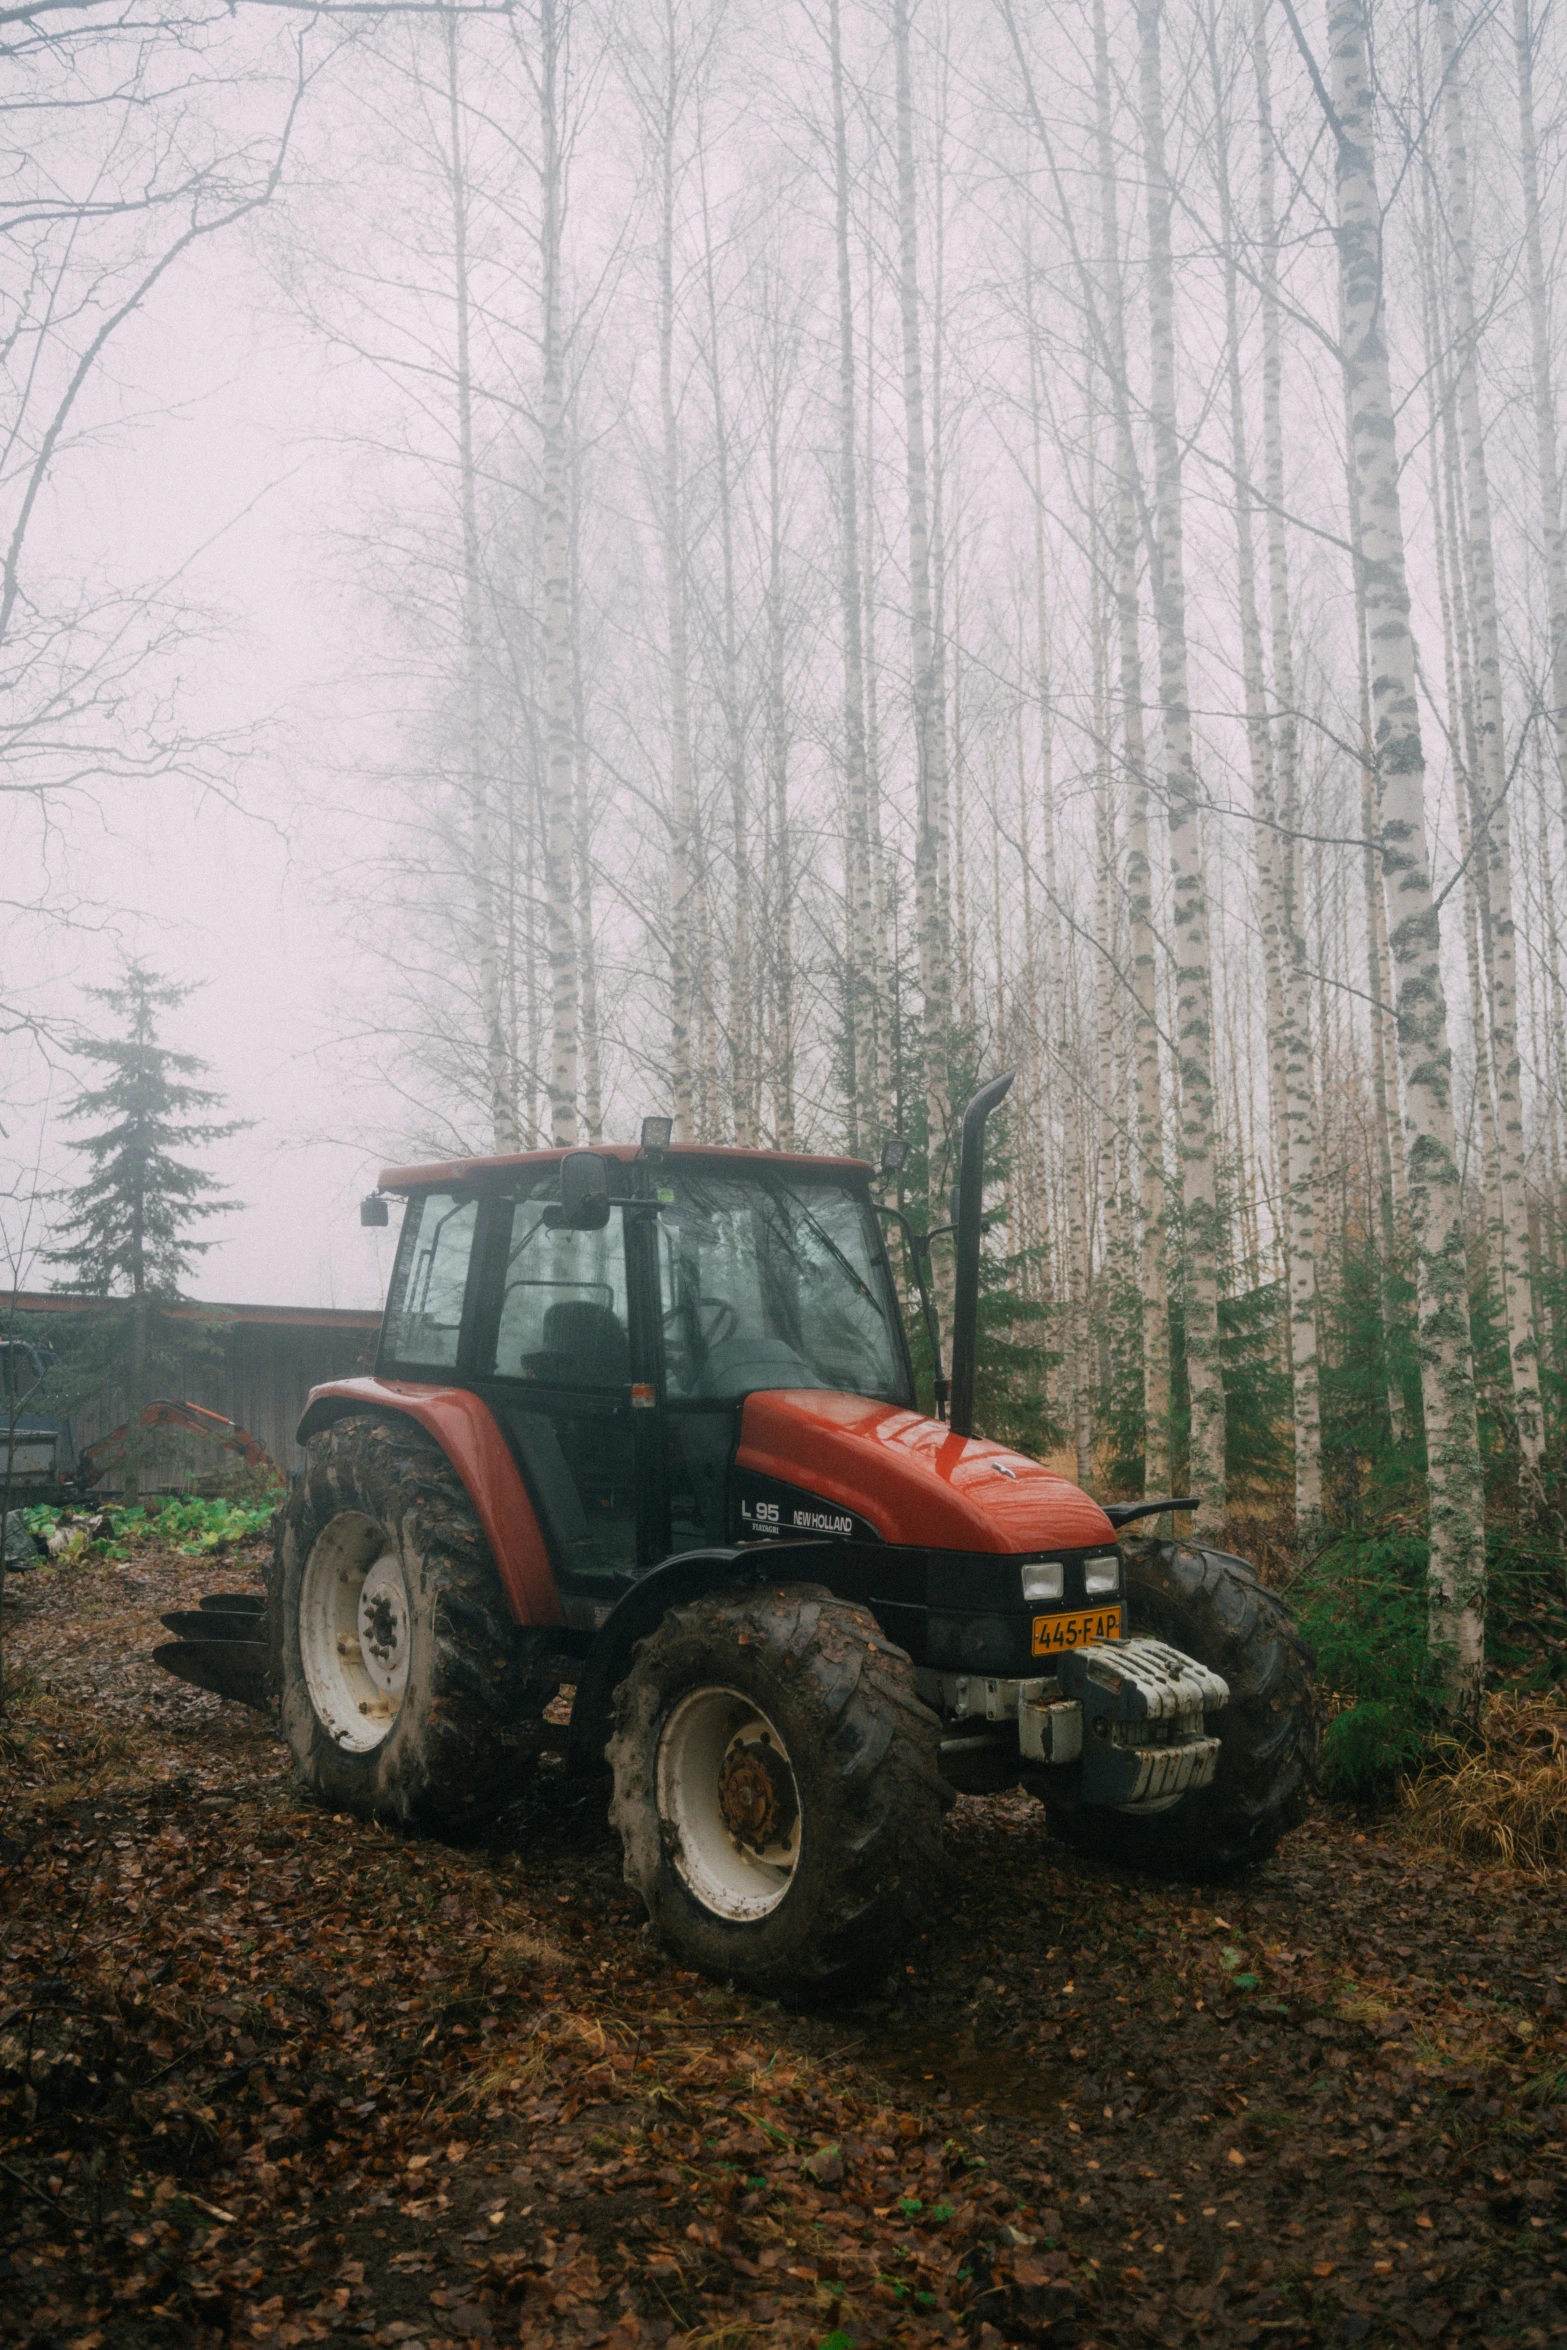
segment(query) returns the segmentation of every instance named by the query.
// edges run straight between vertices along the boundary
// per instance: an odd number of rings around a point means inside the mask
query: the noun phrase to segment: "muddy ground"
[[[1042,1810],[1020,1795],[957,1806],[950,1891],[887,1998],[833,2016],[798,2018],[676,1972],[647,1940],[603,1820],[570,1803],[550,1770],[484,1850],[405,1841],[303,1802],[268,1723],[171,1682],[146,1663],[160,1612],[215,1586],[259,1586],[258,1561],[194,1562],[154,1552],[13,1581],[7,1618],[10,1659],[28,1680],[0,1739],[0,2215],[0,2339],[93,2350],[148,2343],[601,2345],[1041,2344],[1538,2345],[1567,2340],[1567,1917],[1563,1883],[1420,1855],[1393,1817],[1367,1823],[1322,1807],[1261,1873],[1216,1895],[1112,1877],[1050,1842]]]

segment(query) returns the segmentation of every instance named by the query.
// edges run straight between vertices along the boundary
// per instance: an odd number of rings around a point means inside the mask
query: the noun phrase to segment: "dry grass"
[[[491,1947],[487,1961],[490,1971],[503,1976],[558,1973],[570,1964],[567,1955],[543,1933],[522,1929],[499,1937]]]
[[[483,2112],[502,2098],[535,2090],[541,2087],[549,2070],[549,2053],[537,2044],[529,2044],[507,2053],[503,2060],[478,2072],[453,2104],[451,2108]]]
[[[1529,1875],[1544,1876],[1567,1864],[1567,1703],[1553,1699],[1505,1695],[1494,1697],[1488,1708],[1482,1746],[1467,1753],[1456,1747],[1424,1770],[1405,1796],[1414,1841],[1463,1857],[1498,1860]]]

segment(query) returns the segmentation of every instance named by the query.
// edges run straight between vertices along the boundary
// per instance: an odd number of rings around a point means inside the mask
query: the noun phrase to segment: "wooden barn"
[[[219,1413],[247,1428],[285,1472],[302,1465],[295,1431],[310,1389],[323,1381],[366,1371],[371,1367],[380,1321],[379,1312],[232,1303],[192,1303],[165,1310],[193,1327],[190,1356],[160,1378],[160,1391]],[[69,1321],[104,1310],[97,1300],[48,1292],[21,1292],[4,1300],[4,1321],[14,1335],[71,1354]],[[158,1441],[147,1482],[152,1489],[197,1489],[217,1483],[233,1465],[223,1451],[183,1438]],[[126,1398],[113,1387],[105,1387],[72,1404],[70,1416],[79,1451],[115,1428],[126,1418]],[[97,1490],[112,1495],[119,1480],[107,1473]]]

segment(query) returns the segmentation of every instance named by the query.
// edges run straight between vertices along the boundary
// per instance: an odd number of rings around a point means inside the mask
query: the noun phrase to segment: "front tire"
[[[411,1421],[358,1417],[341,1419],[309,1442],[306,1468],[279,1517],[269,1604],[282,1725],[300,1781],[326,1804],[393,1824],[456,1831],[490,1817],[518,1792],[538,1742],[529,1739],[526,1642],[505,1607],[493,1556],[461,1478],[433,1438]]]
[[[1159,1639],[1220,1673],[1229,1685],[1229,1703],[1207,1719],[1206,1729],[1221,1742],[1214,1781],[1161,1814],[1141,1816],[1098,1806],[1049,1806],[1053,1830],[1077,1849],[1125,1867],[1199,1883],[1222,1880],[1265,1858],[1302,1818],[1315,1777],[1320,1715],[1311,1654],[1283,1601],[1265,1588],[1247,1562],[1221,1552],[1159,1540],[1126,1546],[1126,1596],[1132,1634]]]
[[[610,1819],[623,1840],[626,1880],[641,1894],[654,1929],[681,1962],[765,1996],[821,1997],[885,1974],[920,1924],[924,1896],[940,1866],[940,1816],[950,1796],[938,1776],[939,1723],[917,1697],[909,1658],[885,1639],[871,1614],[812,1585],[714,1593],[673,1609],[639,1648],[616,1698],[616,1728],[607,1750],[615,1781]]]

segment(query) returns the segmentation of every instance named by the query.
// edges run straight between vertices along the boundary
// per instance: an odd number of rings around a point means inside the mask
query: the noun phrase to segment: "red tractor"
[[[922,1415],[869,1166],[862,1161],[668,1144],[668,1127],[650,1120],[641,1147],[541,1152],[387,1171],[380,1188],[407,1201],[374,1374],[316,1388],[299,1428],[308,1461],[280,1515],[267,1604],[215,1601],[176,1619],[160,1660],[191,1680],[277,1706],[300,1780],[333,1808],[444,1831],[493,1817],[542,1755],[565,1744],[567,1769],[612,1772],[611,1818],[654,1927],[681,1961],[767,1994],[821,1992],[884,1972],[926,1915],[952,1793],[1028,1785],[1070,1842],[1129,1862],[1217,1877],[1266,1855],[1301,1814],[1314,1763],[1317,1712],[1308,1656],[1283,1606],[1239,1558],[1175,1540],[1118,1542],[1120,1527],[1190,1503],[1101,1506],[1036,1460],[971,1433],[981,1229],[983,1124],[1007,1079],[969,1105],[958,1193],[950,1419]],[[927,1317],[924,1243],[904,1229]]]

